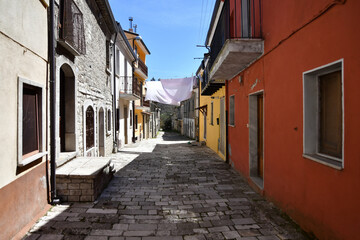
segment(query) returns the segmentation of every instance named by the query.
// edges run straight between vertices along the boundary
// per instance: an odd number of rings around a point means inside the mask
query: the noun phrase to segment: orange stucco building
[[[357,146],[357,137],[360,132],[360,114],[357,103],[359,84],[357,78],[360,74],[360,46],[358,42],[360,33],[357,29],[359,18],[360,1],[350,0],[258,1],[225,0],[217,1],[208,35],[209,45],[224,36],[221,49],[210,57],[212,64],[209,71],[209,78],[226,79],[226,88],[228,120],[228,162],[246,178],[253,187],[281,208],[305,230],[320,239],[355,239],[360,225],[359,217],[360,209],[358,202],[360,195],[356,187],[360,180],[360,152]]]

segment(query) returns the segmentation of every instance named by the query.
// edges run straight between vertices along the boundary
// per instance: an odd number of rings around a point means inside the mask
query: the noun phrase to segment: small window
[[[94,125],[94,111],[92,107],[90,106],[89,106],[86,111],[86,150],[88,150],[94,147],[95,130]]]
[[[120,76],[120,52],[118,48],[116,48],[115,57],[115,74],[118,76]]]
[[[107,111],[107,129],[108,133],[111,133],[111,128],[112,116],[111,111],[109,108]]]
[[[110,73],[112,72],[112,65],[111,61],[112,55],[112,46],[110,41],[108,40],[106,40],[106,68],[107,72]]]
[[[46,153],[41,153],[43,150],[43,137],[42,116],[43,118],[42,108],[43,88],[38,84],[34,82],[20,78],[19,79],[19,100],[18,113],[19,119],[18,126],[19,132],[18,141],[18,166],[23,166],[38,159]]]
[[[342,87],[343,83],[342,74],[342,60],[305,73],[304,74],[304,130],[304,156],[316,161],[338,168],[343,168],[343,102]]]
[[[235,95],[233,95],[229,97],[229,125],[234,126],[235,126]]]
[[[211,102],[211,113],[210,124],[213,125],[214,125],[213,120],[214,111],[213,102]]]

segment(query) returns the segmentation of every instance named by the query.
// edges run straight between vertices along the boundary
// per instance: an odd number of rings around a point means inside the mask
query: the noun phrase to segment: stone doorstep
[[[110,158],[100,157],[79,157],[58,168],[56,174],[59,196],[65,201],[73,202],[84,201],[94,201],[111,180],[114,172],[114,168]]]

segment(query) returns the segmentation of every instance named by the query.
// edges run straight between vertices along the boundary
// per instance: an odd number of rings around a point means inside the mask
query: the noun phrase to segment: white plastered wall
[[[28,170],[16,175],[17,163],[17,137],[18,87],[18,77],[24,78],[37,83],[45,87],[47,87],[47,10],[39,0],[19,0],[17,1],[0,1],[0,86],[0,107],[1,111],[0,124],[0,150],[1,154],[0,169],[0,188],[1,188],[31,170],[31,168]],[[46,99],[43,99],[43,104],[44,114],[46,114]],[[46,131],[46,122],[43,122],[43,131]],[[37,36],[35,39],[28,36]]]

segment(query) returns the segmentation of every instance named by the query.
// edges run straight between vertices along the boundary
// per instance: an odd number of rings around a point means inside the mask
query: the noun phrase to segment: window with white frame
[[[44,137],[43,116],[43,103],[44,93],[42,85],[26,79],[20,78],[18,80],[18,90],[19,88],[18,100],[18,166],[23,166],[37,160],[47,153],[44,152],[44,146],[43,141]]]
[[[229,125],[234,126],[235,126],[235,95],[233,95],[229,97]]]
[[[303,74],[304,93],[304,156],[327,165],[339,168],[343,168],[343,61],[341,60],[321,67],[311,70]]]

